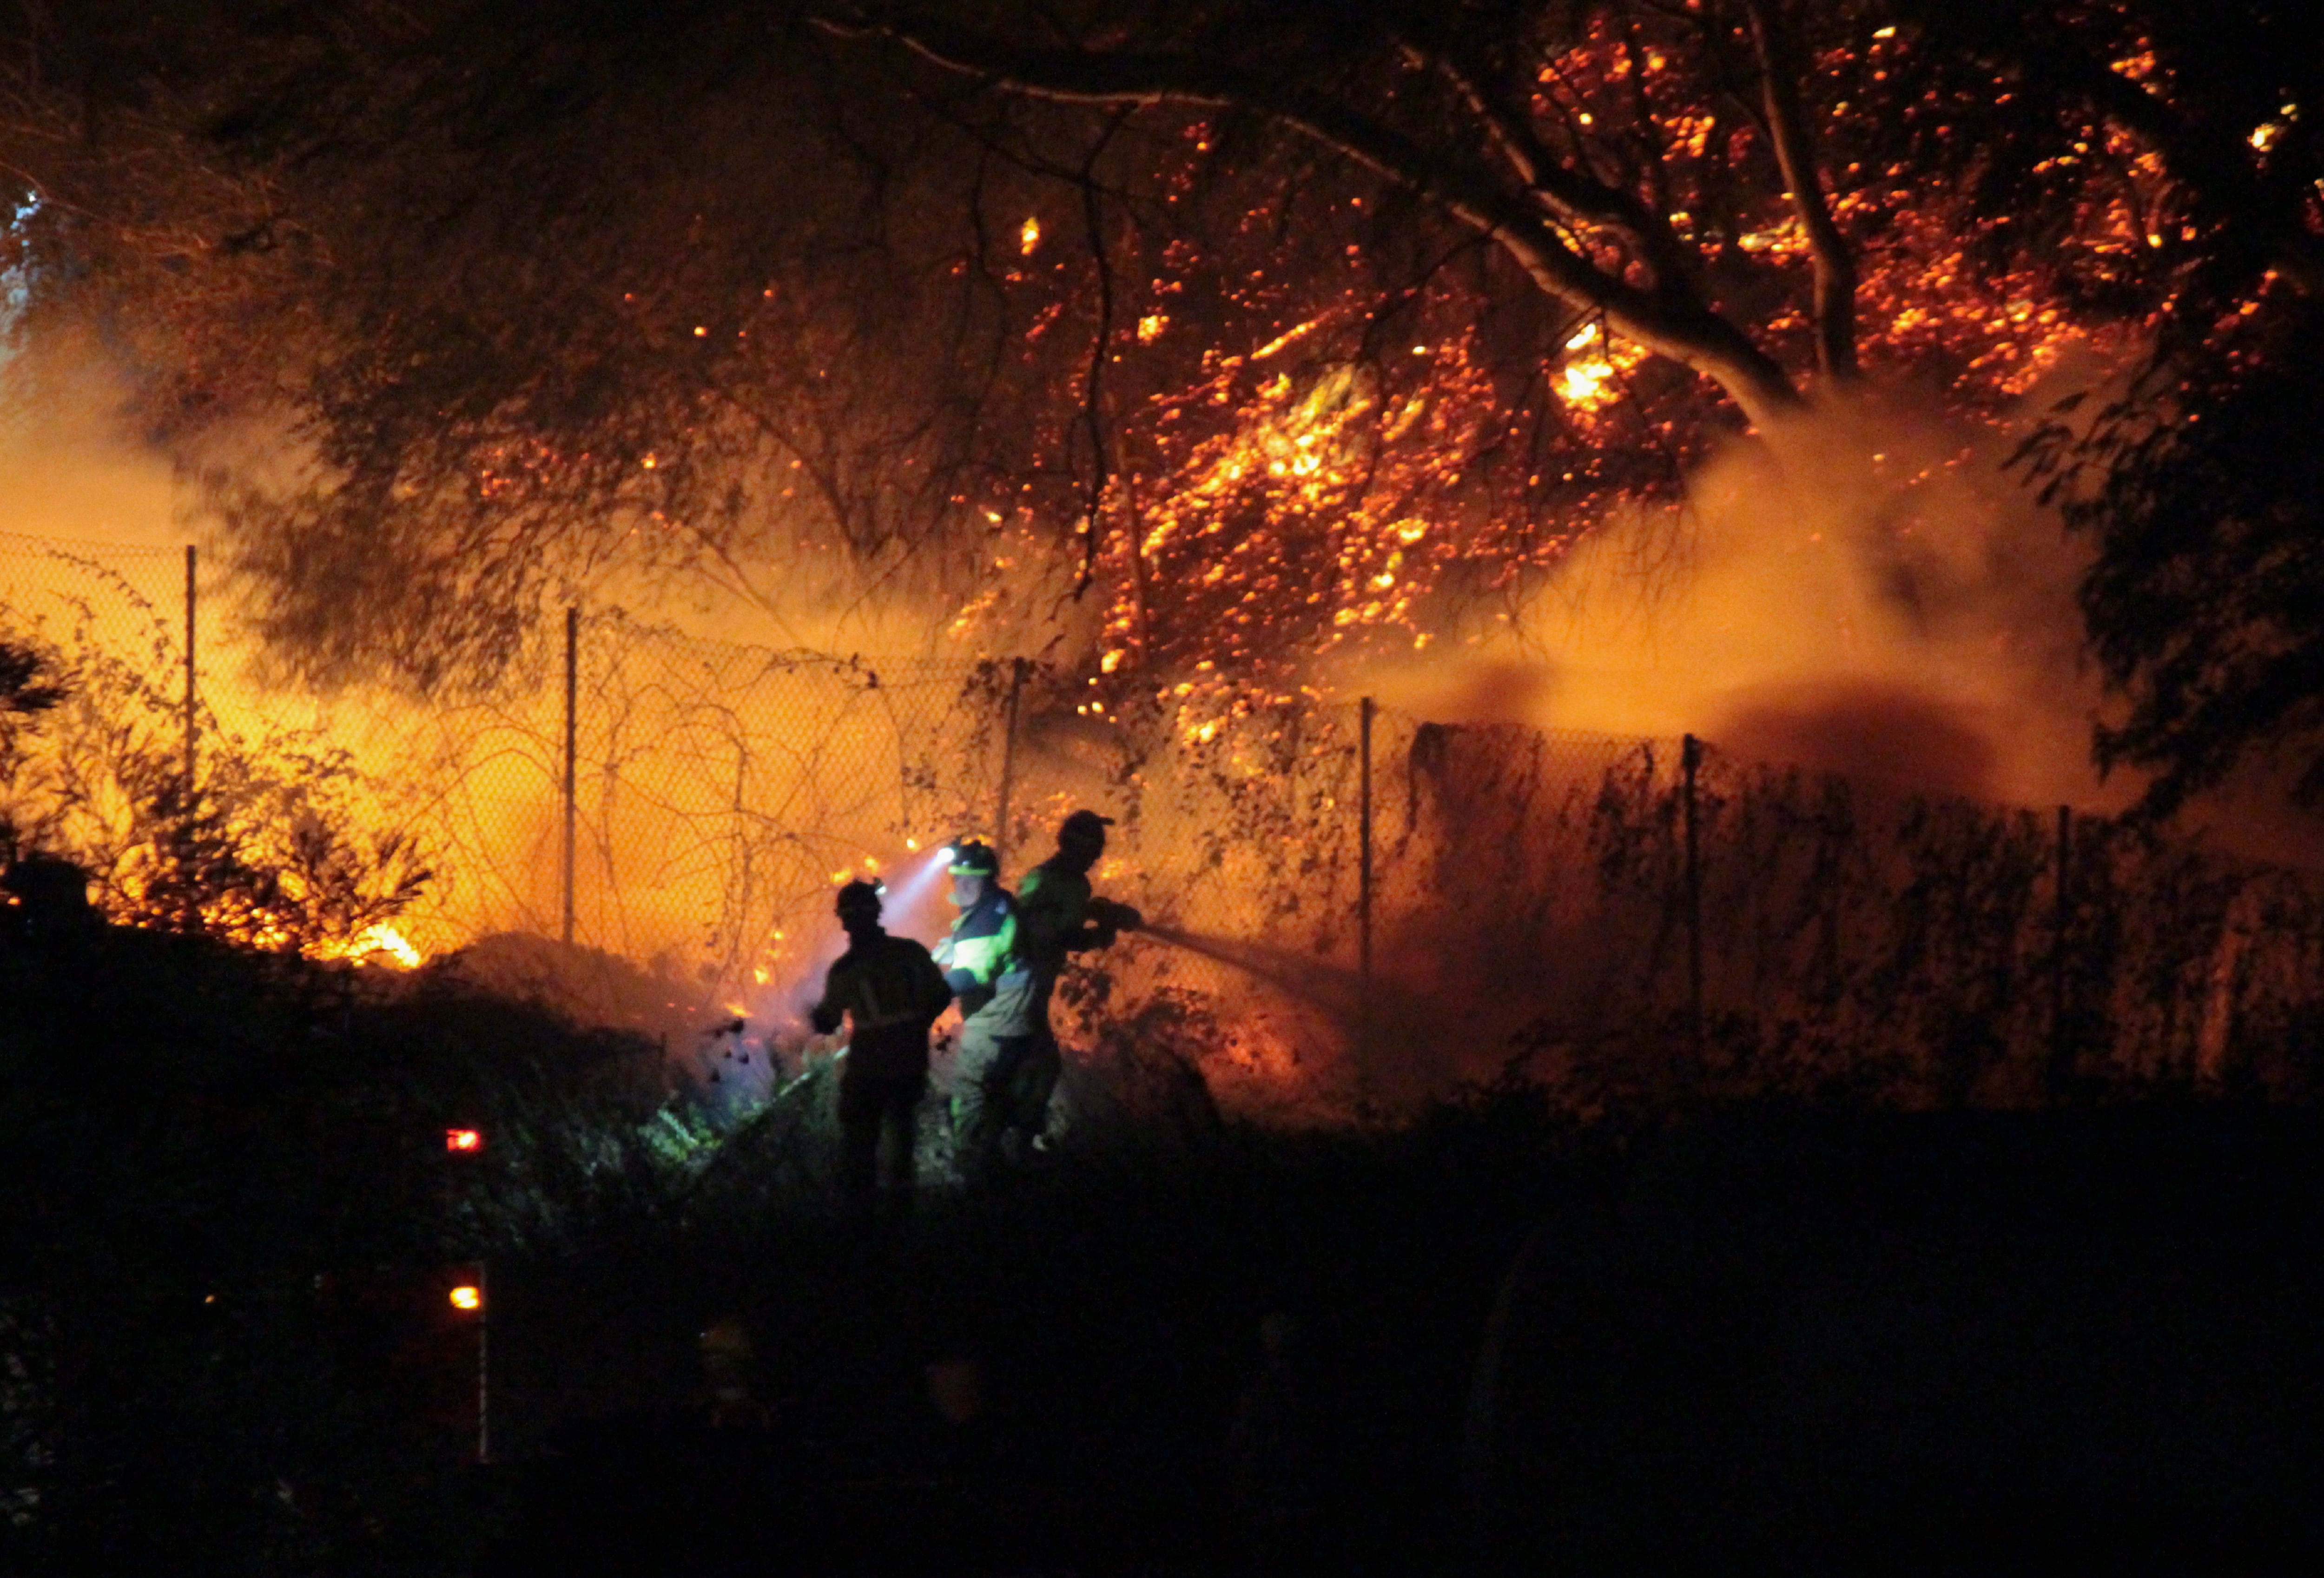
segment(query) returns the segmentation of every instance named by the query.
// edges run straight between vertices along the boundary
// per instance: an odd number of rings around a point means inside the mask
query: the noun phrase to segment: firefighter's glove
[[[1143,925],[1143,914],[1131,905],[1098,897],[1090,902],[1089,912],[1102,938],[1100,946],[1109,945],[1120,932],[1139,931]]]

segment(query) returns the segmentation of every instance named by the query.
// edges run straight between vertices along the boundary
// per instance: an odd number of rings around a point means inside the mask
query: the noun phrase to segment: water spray
[[[1342,1019],[1353,1021],[1364,1008],[1361,981],[1357,973],[1309,956],[1262,943],[1196,932],[1148,921],[1138,927],[1138,934],[1230,966]]]

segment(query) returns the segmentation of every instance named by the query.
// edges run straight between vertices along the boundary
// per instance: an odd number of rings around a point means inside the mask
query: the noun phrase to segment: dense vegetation
[[[1923,1533],[1991,1540],[2022,1506],[2098,1538],[2311,1537],[2293,1482],[2317,1460],[2310,1396],[2319,1288],[2288,1248],[2313,1233],[2315,1122],[2295,1109],[2181,1100],[2046,1115],[1882,1115],[1868,1108],[1712,1105],[1680,1120],[1630,1111],[1577,1126],[1521,1087],[1479,1092],[1396,1129],[1306,1132],[1120,1121],[1081,1125],[1042,1172],[983,1200],[934,1183],[909,1220],[850,1216],[828,1195],[827,1078],[795,1087],[796,1121],[748,1124],[670,1087],[657,1051],[464,986],[454,968],[397,978],[116,930],[0,948],[0,1175],[10,1571],[635,1572],[672,1561],[696,1571],[1206,1571],[1269,1548],[1360,1571],[1424,1571],[1479,1548],[1824,1561],[1902,1517]],[[745,1325],[766,1427],[707,1431],[696,1334],[722,1317]],[[442,1298],[488,1263],[496,1465],[475,1469],[474,1331]],[[1849,1463],[1820,1518],[1787,1522],[1762,1466]],[[923,1368],[962,1357],[982,1365],[985,1412],[951,1427],[931,1407]],[[447,1154],[445,1127],[473,1123],[487,1138],[480,1156]],[[2177,1500],[2142,1500],[2154,1474],[2180,1475]]]

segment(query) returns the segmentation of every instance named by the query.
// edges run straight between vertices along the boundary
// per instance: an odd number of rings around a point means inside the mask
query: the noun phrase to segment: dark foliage
[[[2092,147],[2091,124],[2116,126],[2166,162],[2173,181],[2159,206],[2143,213],[2149,257],[2098,261],[2073,279],[2072,294],[2115,310],[2153,311],[2203,331],[2210,313],[2239,304],[2266,269],[2282,269],[2311,294],[2324,285],[2324,251],[2310,224],[2324,151],[2310,106],[2324,93],[2324,61],[2304,44],[2311,18],[2300,5],[2255,0],[2198,8],[2168,5],[2029,7],[1992,0],[1902,0],[1894,12],[1924,32],[1930,46],[1896,92],[1914,155],[1948,180],[1960,182],[1987,228],[1969,241],[1981,267],[2040,266],[2041,251],[2063,243],[2085,164],[2122,159],[2124,150]],[[2262,151],[2251,141],[2263,124],[2278,133]]]
[[[0,640],[0,787],[13,783],[18,767],[21,739],[36,725],[41,715],[52,710],[65,699],[64,686],[55,682],[48,656],[30,647]],[[16,857],[21,833],[5,809],[0,809],[0,869],[12,864]]]
[[[61,686],[42,679],[46,665],[42,655],[30,648],[0,641],[0,720],[6,720],[0,727],[21,727],[23,716],[47,711],[60,702],[65,693]]]
[[[2314,616],[2324,576],[2324,453],[2314,440],[2324,409],[2317,358],[2324,350],[2324,310],[2306,307],[2282,322],[2233,334],[2223,346],[2163,363],[2141,387],[2104,411],[2084,441],[2054,428],[2029,458],[2050,472],[2070,522],[2096,538],[2099,555],[2081,590],[2094,653],[2129,704],[2126,716],[2098,734],[2099,760],[2153,772],[2146,806],[2163,813],[2248,766],[2290,784],[2308,801],[2324,794],[2324,635]]]
[[[189,784],[186,711],[155,674],[174,676],[159,621],[143,601],[151,648],[143,663],[99,641],[86,606],[69,643],[32,638],[1,647],[23,670],[14,721],[0,708],[0,869],[32,855],[73,862],[95,884],[97,903],[112,919],[148,929],[200,932],[273,950],[309,950],[355,945],[369,929],[411,906],[433,877],[419,841],[407,831],[366,826],[368,784],[345,751],[328,747],[312,732],[269,727],[255,740],[224,728],[208,707],[196,709],[198,767]]]
[[[466,1443],[461,1394],[423,1406],[410,1389],[436,1372],[427,1353],[469,1339],[447,1326],[440,1289],[401,1327],[382,1314],[477,1251],[443,1133],[452,1123],[493,1124],[507,1109],[492,1097],[550,1063],[569,1093],[622,1082],[648,1112],[661,1096],[658,1060],[641,1043],[577,1032],[553,1014],[473,993],[444,975],[402,982],[181,936],[100,928],[76,935],[0,938],[0,1298],[10,1371],[11,1459],[1,1466],[0,1570],[358,1571],[402,1543],[411,1562],[425,1556],[431,1500]]]
[[[1744,1106],[1576,1129],[1526,1088],[1482,1090],[1394,1130],[1266,1131],[1214,1124],[1071,1134],[1047,1170],[992,1197],[931,1191],[909,1220],[856,1220],[784,1158],[816,1144],[821,1110],[697,1190],[712,1134],[643,1048],[466,988],[447,970],[386,989],[355,973],[143,933],[0,950],[0,1186],[7,1191],[0,1329],[9,1362],[9,1571],[636,1573],[645,1571],[1212,1572],[1250,1556],[1360,1573],[1654,1551],[1806,1570],[1894,1526],[1960,1546],[2022,1508],[2065,1538],[2123,1539],[2143,1485],[2168,1472],[2181,1492],[2131,1531],[2176,1541],[2312,1534],[2286,1490],[2313,1459],[2314,1281],[2283,1249],[2313,1233],[2313,1121],[2228,1103],[2037,1117],[1831,1117]],[[708,1430],[696,1334],[718,1316],[748,1326],[765,1427]],[[446,1315],[442,1282],[490,1260],[496,1467],[474,1472],[474,1335]],[[930,1408],[923,1367],[950,1358],[981,1365],[988,1407],[969,1426],[945,1426]],[[1768,1474],[1804,1461],[1831,1495],[1802,1523]],[[2070,1462],[2016,1448],[2064,1422],[2078,1444]],[[444,1127],[484,1128],[483,1156],[447,1157]],[[2048,1369],[2060,1332],[2088,1335],[2072,1362]]]

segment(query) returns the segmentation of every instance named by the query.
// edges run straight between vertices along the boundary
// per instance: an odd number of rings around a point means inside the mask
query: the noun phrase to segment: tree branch
[[[1518,179],[1552,211],[1573,225],[1613,228],[1633,242],[1655,279],[1657,293],[1691,293],[1692,259],[1662,215],[1626,190],[1562,165],[1544,149],[1520,117],[1492,99],[1471,76],[1443,51],[1429,52],[1406,43],[1407,57],[1434,69],[1451,84],[1481,124]]]
[[[2310,298],[2324,297],[2324,246],[2282,202],[2273,199],[2239,145],[2191,127],[2175,108],[2147,88],[2074,50],[2037,46],[2032,54],[2063,80],[2085,90],[2098,112],[2157,149],[2176,178],[2209,198],[2217,210],[2255,231],[2286,278]]]
[[[1079,174],[1084,228],[1098,280],[1098,312],[1084,391],[1084,419],[1092,450],[1093,474],[1085,494],[1084,530],[1085,537],[1084,561],[1077,584],[1077,593],[1091,584],[1101,544],[1102,506],[1113,472],[1107,448],[1102,378],[1111,345],[1114,307],[1114,279],[1102,233],[1102,215],[1094,173],[1101,156],[1130,112],[1125,108],[1115,115],[1091,148]],[[1139,551],[1133,515],[1130,549],[1134,559]]]
[[[2145,143],[2161,156],[2172,178],[2192,192],[2210,213],[2243,232],[2294,287],[2311,298],[2324,297],[2324,243],[2309,229],[2301,207],[2305,194],[2275,191],[2255,168],[2238,137],[2193,120],[2152,88],[2117,71],[2055,26],[2033,33],[1971,32],[1963,42],[1983,59],[2083,98],[2092,111]]]
[[[1797,84],[1802,62],[1784,28],[1775,0],[1745,0],[1762,81],[1765,107],[1772,142],[1794,207],[1809,242],[1813,271],[1813,310],[1819,365],[1835,381],[1851,381],[1858,376],[1853,297],[1858,284],[1854,253],[1839,230],[1823,191]]]
[[[1683,278],[1644,289],[1598,266],[1566,243],[1530,197],[1508,192],[1354,110],[1315,94],[1190,55],[1063,51],[1018,46],[923,16],[904,19],[840,12],[821,16],[816,23],[839,35],[886,37],[943,69],[974,77],[1004,90],[1059,103],[1244,108],[1262,115],[1427,201],[1450,218],[1494,242],[1548,295],[1604,317],[1613,331],[1717,382],[1754,423],[1767,425],[1803,404],[1784,370],[1732,324],[1703,306]],[[1592,184],[1570,189],[1585,202],[1613,191]]]

